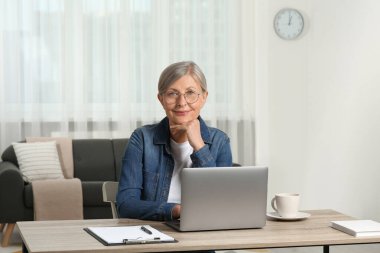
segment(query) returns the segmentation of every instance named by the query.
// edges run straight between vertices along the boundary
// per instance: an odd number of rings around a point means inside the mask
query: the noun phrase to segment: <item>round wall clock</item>
[[[302,15],[298,10],[290,8],[284,8],[286,9],[282,9],[275,15],[274,22],[274,29],[277,35],[281,38],[287,40],[291,40],[297,38],[302,33],[304,26],[304,20]]]

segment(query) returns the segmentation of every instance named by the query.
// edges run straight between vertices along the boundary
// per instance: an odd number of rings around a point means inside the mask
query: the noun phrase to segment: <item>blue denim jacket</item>
[[[124,155],[117,199],[118,212],[120,217],[154,220],[173,220],[171,213],[175,203],[167,203],[171,179],[174,166],[174,162],[170,148],[170,142],[169,121],[165,117],[160,123],[151,125],[144,126],[135,130],[131,136]],[[191,155],[192,167],[219,167],[232,165],[232,157],[229,139],[225,133],[215,128],[208,127],[203,120],[199,117],[201,133],[205,146]]]

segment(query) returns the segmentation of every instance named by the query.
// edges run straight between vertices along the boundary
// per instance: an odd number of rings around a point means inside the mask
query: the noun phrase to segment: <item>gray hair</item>
[[[202,71],[197,64],[191,61],[184,61],[180,62],[174,63],[165,68],[161,74],[158,84],[158,90],[159,94],[165,93],[170,86],[179,79],[185,75],[189,75],[193,77],[195,81],[199,83],[201,87],[203,92],[207,91],[207,84],[206,79]]]

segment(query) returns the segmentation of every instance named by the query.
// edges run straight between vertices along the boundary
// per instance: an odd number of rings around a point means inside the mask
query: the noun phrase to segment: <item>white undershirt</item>
[[[188,141],[183,143],[177,143],[171,139],[171,148],[172,154],[174,161],[174,168],[170,186],[168,201],[170,203],[176,203],[181,204],[181,187],[180,174],[183,168],[191,167],[192,163],[190,156],[193,152],[193,148]]]

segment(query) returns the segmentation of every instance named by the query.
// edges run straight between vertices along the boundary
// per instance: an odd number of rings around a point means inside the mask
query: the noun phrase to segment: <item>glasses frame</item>
[[[197,96],[196,100],[192,102],[188,102],[188,97],[187,99],[186,93],[189,92],[190,91],[185,92],[185,93],[181,93],[177,91],[173,91],[173,93],[177,93],[178,95],[178,97],[174,100],[172,101],[174,102],[168,102],[167,99],[167,95],[168,91],[167,91],[162,94],[162,96],[163,96],[166,103],[172,105],[170,104],[175,104],[178,99],[182,96],[183,96],[187,104],[193,104],[197,102],[198,101],[201,94],[201,93],[196,92],[192,91],[193,92],[196,94],[197,94]]]

